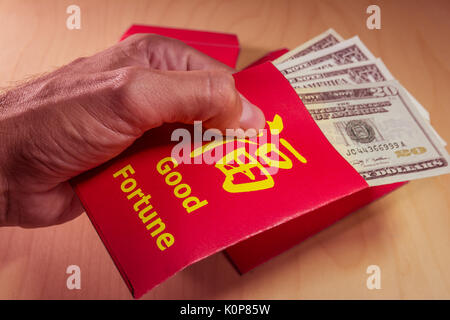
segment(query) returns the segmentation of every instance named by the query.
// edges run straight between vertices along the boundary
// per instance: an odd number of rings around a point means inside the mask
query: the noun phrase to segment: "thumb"
[[[219,129],[224,133],[226,129],[262,129],[265,125],[265,118],[263,112],[257,107],[251,103],[236,90],[233,76],[229,72],[223,71],[151,71],[143,69],[131,83],[127,91],[131,98],[126,100],[136,101],[138,107],[148,111],[150,115],[158,118],[156,123],[170,123],[179,122],[189,124],[195,121],[202,121],[205,127]],[[153,126],[155,119],[148,119],[146,130]]]

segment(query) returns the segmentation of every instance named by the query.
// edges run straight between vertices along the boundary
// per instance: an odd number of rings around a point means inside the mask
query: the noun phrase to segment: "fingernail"
[[[242,111],[240,119],[240,124],[241,128],[245,130],[249,129],[253,129],[257,130],[265,128],[265,117],[262,111],[256,106],[250,102],[242,95],[240,95],[242,100]]]

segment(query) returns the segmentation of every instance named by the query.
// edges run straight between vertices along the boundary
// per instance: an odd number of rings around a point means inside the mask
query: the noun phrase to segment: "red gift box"
[[[234,148],[238,152],[224,153],[224,162],[212,164],[186,164],[171,156],[175,142],[171,141],[171,132],[178,127],[193,129],[180,125],[166,125],[149,131],[118,157],[73,179],[73,185],[91,220],[134,297],[139,297],[153,287],[187,266],[214,253],[228,248],[226,252],[240,272],[245,272],[322,229],[363,205],[396,188],[401,184],[370,188],[365,181],[338,153],[324,136],[284,76],[269,62],[263,62],[234,75],[237,89],[248,99],[262,109],[268,121],[265,136],[254,140],[241,139]],[[238,41],[235,36],[190,31],[138,26],[128,30],[151,32],[175,36],[195,47],[210,50],[209,54],[221,61],[234,65],[238,50],[229,40]],[[199,148],[190,155],[193,161],[211,151]],[[242,159],[257,159],[263,159],[245,164]],[[277,54],[268,54],[266,61],[275,58]],[[280,143],[270,145],[275,140]]]

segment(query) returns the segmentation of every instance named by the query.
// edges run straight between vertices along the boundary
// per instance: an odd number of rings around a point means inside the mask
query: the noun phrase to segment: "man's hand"
[[[259,129],[264,127],[265,119],[261,111],[247,101],[236,91],[232,74],[233,70],[184,44],[178,41],[154,35],[135,35],[116,45],[91,57],[79,59],[55,71],[0,95],[0,225],[19,225],[25,227],[45,226],[64,222],[74,218],[84,211],[67,180],[83,172],[97,166],[121,153],[146,131],[162,124],[175,122],[190,123],[200,119],[206,127],[224,130],[228,128]]]

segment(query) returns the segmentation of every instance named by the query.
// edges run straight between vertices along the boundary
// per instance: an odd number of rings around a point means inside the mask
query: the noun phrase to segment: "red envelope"
[[[311,208],[311,210],[292,220],[250,238],[242,241],[226,250],[225,253],[239,273],[243,274],[304,240],[309,237],[329,226],[340,219],[375,200],[387,194],[405,184],[407,182],[401,182],[388,185],[366,188],[354,194],[344,197],[341,199],[324,205],[317,209]],[[260,59],[246,67],[250,68],[265,62],[274,60],[290,50],[287,49],[282,49],[270,52]]]
[[[224,151],[222,164],[185,164],[171,157],[172,148],[178,143],[170,140],[172,131],[179,127],[192,129],[181,125],[168,125],[149,131],[121,155],[105,164],[75,178],[72,183],[91,220],[133,295],[136,299],[153,287],[187,266],[228,247],[227,254],[241,272],[245,272],[323,228],[352,211],[400,185],[370,188],[365,181],[338,153],[326,139],[284,76],[268,61],[235,74],[236,87],[244,96],[263,110],[268,121],[266,135],[257,140],[240,141],[233,152]],[[193,162],[213,151],[199,149],[201,152],[189,154]],[[273,141],[279,141],[277,145],[268,146]],[[248,163],[245,159],[259,160]],[[218,54],[221,50],[211,50]]]

